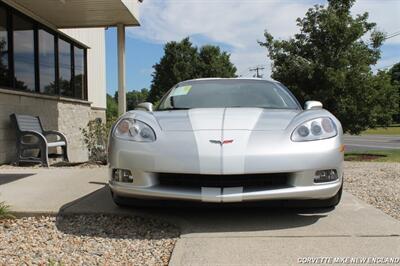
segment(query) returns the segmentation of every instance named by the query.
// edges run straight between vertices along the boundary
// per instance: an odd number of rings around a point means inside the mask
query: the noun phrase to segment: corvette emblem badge
[[[222,140],[224,141],[216,140],[210,140],[209,139],[210,143],[217,144],[221,145],[221,146],[225,144],[229,144],[233,143],[234,140],[232,139],[228,140]]]

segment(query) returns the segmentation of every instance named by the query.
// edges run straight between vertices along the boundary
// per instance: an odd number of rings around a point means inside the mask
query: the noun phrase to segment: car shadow
[[[238,232],[255,232],[299,228],[308,226],[327,216],[332,209],[306,209],[277,206],[259,206],[255,207],[250,205],[232,206],[227,207],[224,205],[212,208],[193,205],[179,206],[166,206],[162,202],[158,202],[159,206],[133,207],[118,207],[112,200],[108,186],[104,186],[96,191],[83,197],[62,206],[59,212],[60,217],[64,217],[80,215],[104,215],[112,217],[140,217],[165,223],[166,226],[172,224],[178,226],[182,234],[201,233]],[[60,222],[58,225],[59,229],[66,233],[76,233],[76,229]],[[94,234],[96,230],[88,230]]]
[[[31,173],[15,174],[8,173],[4,174],[0,174],[0,185],[2,185],[19,180],[20,179],[25,178],[30,176],[35,175],[35,173]]]
[[[152,218],[139,216],[136,215],[132,216],[106,215],[108,214],[90,215],[86,215],[58,215],[56,218],[56,225],[57,229],[65,234],[80,236],[94,237],[112,239],[137,239],[158,240],[167,238],[170,239],[179,237],[180,233],[180,228],[170,223]]]

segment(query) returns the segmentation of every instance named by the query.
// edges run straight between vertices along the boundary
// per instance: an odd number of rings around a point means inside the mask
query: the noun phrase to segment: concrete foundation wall
[[[81,131],[82,128],[85,128],[90,118],[90,114],[91,110],[90,106],[86,105],[66,102],[58,102],[58,130],[66,134],[68,142],[68,150],[69,156],[71,161],[88,161],[88,152],[85,146],[84,147]]]
[[[90,114],[90,120],[93,120],[97,118],[101,118],[101,119],[105,124],[106,120],[106,111],[105,109],[93,108],[92,107]]]
[[[90,119],[101,118],[105,121],[105,110],[92,110],[89,102],[64,99],[58,97],[37,95],[22,92],[10,91],[0,89],[0,164],[13,162],[15,159],[15,130],[10,121],[9,115],[13,113],[22,114],[26,114],[40,117],[45,130],[56,130],[60,131],[66,135],[68,142],[68,152],[71,161],[75,162],[86,161],[88,158],[88,152],[84,145],[82,138],[81,129],[85,127]]]

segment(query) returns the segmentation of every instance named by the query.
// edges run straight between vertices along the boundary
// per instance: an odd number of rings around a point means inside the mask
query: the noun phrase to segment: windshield
[[[195,80],[180,83],[169,91],[162,99],[157,109],[162,110],[201,108],[247,107],[254,107],[276,109],[300,109],[297,101],[291,93],[284,87],[278,83],[261,80],[215,79],[217,80]]]

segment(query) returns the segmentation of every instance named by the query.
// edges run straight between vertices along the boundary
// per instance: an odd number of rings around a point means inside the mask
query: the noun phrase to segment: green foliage
[[[375,65],[380,57],[380,47],[385,37],[383,33],[375,30],[375,23],[368,22],[368,13],[352,17],[350,10],[356,0],[329,0],[327,8],[319,4],[308,10],[304,18],[297,18],[297,24],[300,28],[300,32],[288,40],[275,40],[271,34],[265,31],[266,42],[259,44],[266,47],[273,62],[272,77],[288,86],[302,103],[308,100],[320,100],[326,108],[339,118],[346,132],[357,134],[369,127],[374,129],[378,124],[387,125],[391,123],[391,117],[395,113],[398,102],[398,90],[391,82],[387,73],[383,72],[373,75],[370,65]],[[361,39],[366,33],[371,33],[370,40],[366,42]]]
[[[149,90],[145,88],[144,88],[140,91],[133,91],[127,92],[126,96],[127,106],[127,110],[133,110],[139,103],[146,102],[147,99],[149,95]]]
[[[198,69],[200,77],[219,77],[224,78],[235,77],[236,68],[230,61],[230,55],[226,52],[221,52],[220,48],[216,46],[208,45],[204,45],[206,46],[201,47],[199,53],[199,64]]]
[[[0,220],[5,219],[11,219],[15,218],[15,216],[11,214],[11,210],[9,205],[7,205],[3,202],[0,202]]]
[[[396,86],[398,87],[398,91],[400,96],[400,63],[396,63],[389,71],[389,75],[390,73],[392,83]],[[400,123],[400,100],[398,103],[398,111],[396,115],[395,114],[393,120],[398,123]]]
[[[149,101],[153,102],[159,100],[165,92],[171,88],[175,84],[183,80],[198,77],[195,66],[199,65],[199,61],[197,48],[193,47],[191,42],[187,38],[179,42],[170,42],[165,45],[164,50],[164,55],[159,62],[153,66],[154,70],[152,83],[149,97]]]
[[[400,62],[394,65],[393,66],[390,70],[389,73],[390,73],[392,82],[398,82],[396,83],[400,84]]]
[[[189,38],[185,38],[180,42],[170,42],[165,45],[164,50],[164,55],[159,62],[153,66],[154,70],[152,84],[148,100],[152,102],[159,101],[163,94],[164,94],[173,86],[177,83],[186,80],[195,78],[216,77],[235,77],[236,68],[230,61],[230,55],[225,52],[221,52],[219,47],[208,45],[199,49],[190,42]]]
[[[114,121],[118,116],[118,105],[117,101],[110,95],[108,93],[106,97],[107,104],[106,115],[107,121]]]
[[[111,126],[111,122],[105,123],[102,122],[101,119],[96,119],[88,122],[87,127],[80,130],[83,136],[83,140],[89,152],[89,160],[95,162],[100,162],[106,165],[107,161],[107,149],[108,135],[110,131]]]
[[[146,102],[149,96],[149,90],[146,88],[144,88],[139,91],[132,90],[132,91],[126,93],[126,98],[127,110],[134,110],[136,106],[140,103]],[[118,91],[116,91],[113,99],[110,95],[110,102],[111,102],[115,103],[116,109],[116,114],[118,114]]]
[[[391,81],[391,77],[389,73],[385,71],[379,71],[374,77],[371,82],[371,85],[375,93],[374,98],[374,105],[370,106],[371,110],[371,118],[375,123],[372,128],[373,128],[377,125],[384,127],[387,127],[393,123],[393,118],[395,114],[398,114],[399,110],[399,85],[393,84]]]

